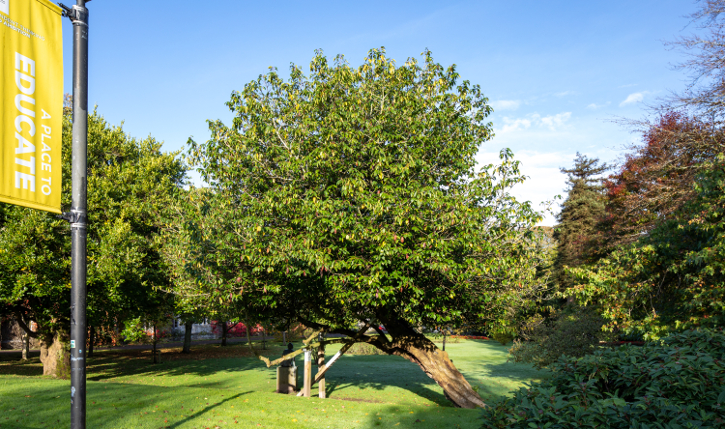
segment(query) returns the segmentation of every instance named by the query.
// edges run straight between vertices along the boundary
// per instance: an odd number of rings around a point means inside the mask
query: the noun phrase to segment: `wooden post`
[[[344,354],[354,343],[353,341],[346,343],[330,360],[319,369],[315,376],[314,380],[312,380],[310,384],[318,383],[324,376],[325,374],[338,358]],[[301,390],[296,396],[303,396],[304,390]]]
[[[305,358],[304,359],[303,396],[307,397],[311,397],[312,374],[311,361],[311,352],[309,348],[307,348],[304,353]]]
[[[324,339],[324,333],[321,333],[319,337],[320,345],[318,348],[317,358],[318,372],[324,367],[325,363],[325,346],[321,343]],[[325,385],[325,380],[324,375],[319,379],[318,384],[319,394],[319,398],[326,398]]]

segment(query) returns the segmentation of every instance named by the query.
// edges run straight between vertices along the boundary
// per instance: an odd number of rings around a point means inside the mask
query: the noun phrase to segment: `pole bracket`
[[[74,25],[79,25],[88,26],[88,11],[85,7],[74,5],[71,7],[66,6],[61,3],[57,3],[63,10],[63,16],[67,17],[71,20]],[[89,1],[91,0],[86,0],[86,2]]]
[[[71,227],[80,227],[85,229],[87,222],[87,217],[86,213],[72,208],[70,212],[65,212],[60,215],[56,215],[57,218],[67,220],[71,225]]]

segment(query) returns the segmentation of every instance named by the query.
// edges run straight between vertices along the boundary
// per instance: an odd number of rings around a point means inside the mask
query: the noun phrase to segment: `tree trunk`
[[[95,338],[95,330],[94,326],[91,325],[89,328],[89,343],[87,349],[87,357],[93,357],[94,344]]]
[[[442,350],[443,351],[445,351],[446,341],[446,335],[447,333],[444,329],[443,333]]]
[[[191,341],[192,328],[193,322],[191,321],[186,321],[185,324],[185,332],[182,353],[190,353]]]
[[[400,356],[416,364],[443,389],[446,397],[457,407],[468,408],[484,407],[486,405],[463,376],[455,367],[445,351],[441,350],[432,342],[423,335],[404,325],[404,322],[394,323],[383,320],[385,326],[392,338],[392,342],[386,342],[380,338],[371,343],[387,353]]]
[[[30,340],[30,336],[23,330],[21,330],[21,336],[22,348],[21,357],[23,361],[24,361],[28,360]]]
[[[266,344],[266,329],[264,325],[262,324],[261,323],[262,333],[262,349],[265,350],[267,349]]]
[[[221,346],[227,346],[227,342],[228,326],[226,321],[222,322],[222,331]]]
[[[159,360],[157,354],[157,336],[156,323],[154,323],[153,326],[153,347],[152,351],[153,355],[153,363],[155,364],[159,363]]]
[[[43,375],[50,375],[59,378],[67,379],[70,375],[70,359],[69,344],[67,335],[57,334],[55,336],[49,337],[44,339],[41,344],[40,359],[43,364]]]

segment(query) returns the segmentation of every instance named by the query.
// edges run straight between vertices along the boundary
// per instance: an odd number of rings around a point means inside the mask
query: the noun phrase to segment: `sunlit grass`
[[[415,428],[477,428],[479,411],[453,408],[445,398],[441,389],[414,364],[393,356],[344,356],[329,370],[326,382],[327,399],[304,398],[274,393],[276,372],[252,356],[246,346],[235,345],[224,348],[217,346],[197,346],[191,356],[180,355],[179,350],[165,349],[160,364],[152,364],[150,351],[127,351],[99,352],[88,361],[88,428],[239,428],[256,427],[279,428],[359,428],[376,427]],[[44,378],[37,357],[27,363],[12,361],[0,362],[0,428],[52,428],[69,426],[69,381]],[[492,341],[469,340],[446,347],[455,364],[484,399],[504,394],[543,374],[527,366],[506,362],[506,348]],[[281,355],[282,346],[274,344],[268,352],[272,357]],[[338,349],[329,346],[328,353],[333,353]]]

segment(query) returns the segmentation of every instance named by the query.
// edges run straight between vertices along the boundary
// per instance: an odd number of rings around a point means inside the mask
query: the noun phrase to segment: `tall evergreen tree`
[[[601,174],[610,169],[609,165],[600,162],[599,158],[590,158],[577,152],[574,162],[574,167],[570,169],[561,168],[560,171],[568,175],[567,183],[569,187],[567,198],[562,205],[562,210],[557,216],[558,224],[553,235],[557,242],[557,254],[554,266],[554,275],[556,281],[561,288],[570,286],[570,281],[564,273],[564,267],[573,267],[594,261],[596,254],[596,250],[589,246],[590,238],[600,218],[604,215],[605,205],[603,199],[603,190]]]

